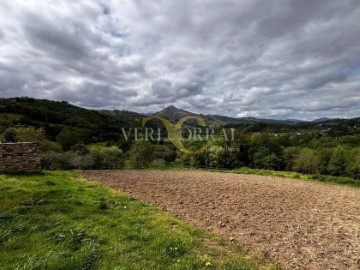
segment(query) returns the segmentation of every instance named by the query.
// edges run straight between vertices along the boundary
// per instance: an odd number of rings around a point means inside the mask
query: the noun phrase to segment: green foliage
[[[123,167],[122,160],[122,155],[123,155],[122,151],[115,146],[104,149],[103,151],[97,152],[92,153],[92,157],[94,158],[95,169],[118,169]]]
[[[100,152],[104,149],[108,147],[107,144],[107,142],[97,142],[99,143],[95,143],[89,144],[86,146],[89,151],[92,152]]]
[[[267,265],[260,259],[249,256],[237,246],[223,241],[215,236],[190,226],[160,210],[92,182],[76,177],[70,172],[46,172],[42,175],[25,176],[15,175],[0,175],[0,269],[62,269],[66,270],[85,269],[152,269],[210,269],[204,265],[209,261],[214,269],[273,269],[271,265]]]
[[[56,152],[62,152],[62,146],[59,144],[55,142],[47,140],[43,140],[40,144],[40,150],[42,153],[51,151]]]
[[[17,134],[15,129],[14,128],[10,128],[6,130],[4,134],[4,141],[9,143],[13,143],[17,141]]]
[[[251,156],[252,164],[255,168],[266,169],[281,169],[282,167],[282,161],[280,157],[274,152],[269,148],[261,145],[257,145],[253,147],[252,147],[250,151],[251,151]]]
[[[80,144],[84,143],[84,140],[82,135],[80,131],[73,128],[68,127],[64,127],[66,128],[63,128],[59,135],[56,137],[56,141],[62,146],[64,151],[70,150],[72,146],[77,145],[75,144]]]
[[[213,145],[213,146],[208,147],[206,153],[206,165],[210,167],[222,167],[223,159],[224,159],[225,149],[221,146],[217,145]]]
[[[162,159],[167,162],[174,162],[177,157],[177,153],[175,147],[170,144],[167,144],[163,145],[154,145],[154,150],[153,155],[155,159]]]
[[[345,172],[347,164],[347,151],[344,147],[338,146],[338,147],[333,150],[335,151],[333,151],[329,162],[328,169],[331,175],[340,176],[345,174]]]
[[[154,158],[153,153],[154,155],[154,145],[147,141],[137,141],[132,144],[131,150],[130,148],[129,154],[131,165],[133,168],[142,169],[147,168],[150,164]]]
[[[299,172],[310,174],[324,174],[328,173],[328,165],[330,160],[331,152],[333,152],[329,149],[324,149],[316,150],[308,148],[302,148],[297,155],[293,156],[293,162],[292,169]]]
[[[71,151],[73,151],[78,155],[82,156],[87,155],[90,153],[86,146],[82,144],[77,144],[71,147]]]
[[[41,142],[45,140],[45,131],[43,128],[27,127],[20,127],[18,128],[14,128],[14,129],[16,133],[17,141],[20,142],[30,142],[34,141]]]
[[[216,128],[215,140],[209,141],[207,149],[204,153],[193,156],[180,154],[169,141],[151,142],[145,147],[135,141],[134,134],[130,132],[128,140],[123,139],[121,128],[139,127],[143,115],[137,113],[125,111],[96,111],[80,108],[67,103],[27,98],[11,98],[9,99],[0,99],[0,124],[1,142],[32,141],[39,141],[42,154],[49,152],[50,160],[56,160],[54,152],[68,151],[72,149],[74,153],[66,154],[72,162],[61,161],[64,165],[49,166],[59,168],[120,168],[124,166],[131,168],[147,168],[155,158],[155,165],[166,166],[170,163],[176,163],[179,157],[183,166],[196,166],[232,169],[244,166],[260,169],[288,170],[312,174],[359,177],[358,153],[354,149],[360,148],[360,118],[346,119],[335,119],[310,122],[266,120],[254,119],[237,119],[219,116],[204,116],[208,124]],[[220,136],[222,127],[227,129],[236,127],[235,136],[236,142],[227,142]],[[190,150],[197,150],[204,145],[205,141],[191,139],[183,142],[185,147]],[[161,134],[166,135],[166,131],[162,124],[152,120],[148,127],[161,127]],[[122,153],[116,153],[102,149],[107,149],[115,144],[121,149]],[[86,148],[78,149],[78,145],[86,145],[91,154],[87,153]],[[194,125],[193,121],[187,121],[186,125],[191,129]],[[228,150],[230,148],[240,151]]]
[[[56,152],[52,151],[46,152],[41,155],[42,168],[46,170],[65,170],[80,169],[84,170],[93,169],[119,169],[123,168],[122,151],[116,147],[112,147],[107,149],[106,151],[88,153],[86,148],[81,148],[78,146],[73,148],[76,151],[70,151],[63,153]]]
[[[315,152],[317,152],[313,150],[308,148],[303,148],[305,149],[301,149],[301,150],[294,162],[293,169],[298,172],[305,173],[309,174],[316,173],[317,167],[317,165],[315,161]]]
[[[360,179],[360,148],[356,148],[351,151],[348,160],[346,170],[346,175],[347,175],[356,179]]]
[[[13,126],[19,124],[28,126],[41,127],[45,129],[48,139],[55,141],[56,138],[65,127],[76,130],[77,133],[81,134],[81,140],[75,143],[87,143],[101,141],[113,140],[117,141],[122,127],[131,127],[138,124],[139,120],[134,117],[129,117],[130,113],[124,113],[120,112],[115,115],[81,108],[67,103],[47,100],[42,100],[24,97],[20,98],[0,99],[0,127],[2,124],[7,127]],[[70,149],[67,145],[65,149]]]

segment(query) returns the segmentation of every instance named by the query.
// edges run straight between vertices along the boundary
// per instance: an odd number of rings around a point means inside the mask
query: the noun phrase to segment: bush
[[[155,159],[162,159],[166,161],[167,162],[174,162],[177,157],[177,153],[175,149],[169,145],[154,145],[154,152],[153,154]]]
[[[150,142],[144,141],[137,141],[133,143],[129,153],[130,155],[130,159],[131,165],[133,168],[142,169],[147,168],[152,161],[153,159],[154,147]]]
[[[46,170],[55,170],[59,169],[64,170],[79,169],[83,170],[92,169],[118,169],[123,167],[122,163],[121,154],[121,149],[117,151],[97,152],[89,154],[81,155],[75,152],[70,151],[63,153],[59,153],[51,151],[42,154],[41,157],[42,168]]]
[[[4,138],[5,142],[9,143],[13,143],[17,141],[17,134],[15,129],[14,128],[10,128],[6,130],[5,129]]]
[[[120,149],[115,146],[112,147],[103,149],[103,150],[98,152],[94,152],[90,155],[93,157],[94,163],[94,169],[116,169],[121,168],[123,167],[122,160],[121,158],[123,153]]]
[[[85,145],[81,144],[77,144],[73,146],[72,145],[71,150],[77,153],[77,155],[83,156],[89,154],[89,150],[87,149]]]
[[[47,140],[43,140],[45,141],[40,142],[40,151],[43,152],[51,152],[49,151],[56,152],[62,152],[62,147],[58,143],[51,141]]]
[[[161,167],[165,166],[166,163],[164,159],[154,159],[152,162],[152,166],[157,167]]]
[[[41,156],[41,160],[42,168],[46,170],[50,170],[63,169],[62,167],[64,156],[64,154],[51,151],[44,153]]]
[[[45,130],[42,128],[28,127],[20,127],[15,129],[17,136],[17,141],[21,142],[25,142],[36,141],[41,142],[45,140]]]

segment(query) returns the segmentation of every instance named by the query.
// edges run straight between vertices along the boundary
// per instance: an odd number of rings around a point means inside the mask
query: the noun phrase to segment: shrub
[[[121,158],[123,153],[120,149],[115,146],[108,148],[106,148],[98,152],[93,152],[91,155],[94,161],[94,169],[114,169],[121,168],[123,167]]]
[[[25,142],[36,141],[41,142],[45,140],[45,131],[43,128],[27,127],[20,127],[15,129],[17,136],[17,141],[21,142]]]
[[[85,145],[81,144],[77,144],[73,146],[72,145],[71,150],[77,153],[77,155],[83,156],[89,154],[89,150],[87,149]]]
[[[51,152],[49,151],[56,152],[62,152],[62,147],[58,143],[51,141],[47,140],[43,140],[45,141],[40,142],[40,151],[43,152]]]
[[[166,163],[164,159],[154,159],[152,162],[152,166],[157,167],[161,167],[165,165]]]
[[[44,153],[41,156],[42,168],[46,170],[55,170],[59,169],[63,170],[78,169],[84,170],[91,169],[117,169],[123,167],[122,162],[121,156],[119,151],[97,152],[89,154],[81,155],[75,152],[70,151],[63,153],[59,153],[51,151]]]
[[[62,166],[64,156],[63,153],[59,153],[51,151],[44,153],[41,156],[41,160],[42,168],[46,170],[50,170],[63,169]]]
[[[7,128],[9,129],[5,130],[4,134],[4,138],[5,142],[12,143],[13,143],[17,141],[17,134],[15,129],[13,128]]]
[[[176,150],[172,147],[168,145],[154,145],[154,150],[153,154],[155,159],[162,159],[166,161],[167,162],[172,162],[177,158],[177,154]]]
[[[147,168],[152,161],[153,159],[154,147],[150,142],[144,141],[138,141],[133,143],[129,153],[130,155],[130,159],[132,167],[135,168],[140,169]]]

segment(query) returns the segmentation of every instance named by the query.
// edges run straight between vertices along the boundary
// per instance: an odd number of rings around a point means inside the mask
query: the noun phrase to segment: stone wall
[[[41,170],[41,162],[39,152],[39,144],[36,142],[25,142],[23,143],[0,143],[0,172],[37,172]]]

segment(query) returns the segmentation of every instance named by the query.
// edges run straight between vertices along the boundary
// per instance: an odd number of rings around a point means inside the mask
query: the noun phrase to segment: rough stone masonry
[[[0,143],[0,172],[36,172],[41,171],[41,162],[39,152],[39,142],[22,142],[20,143]]]

